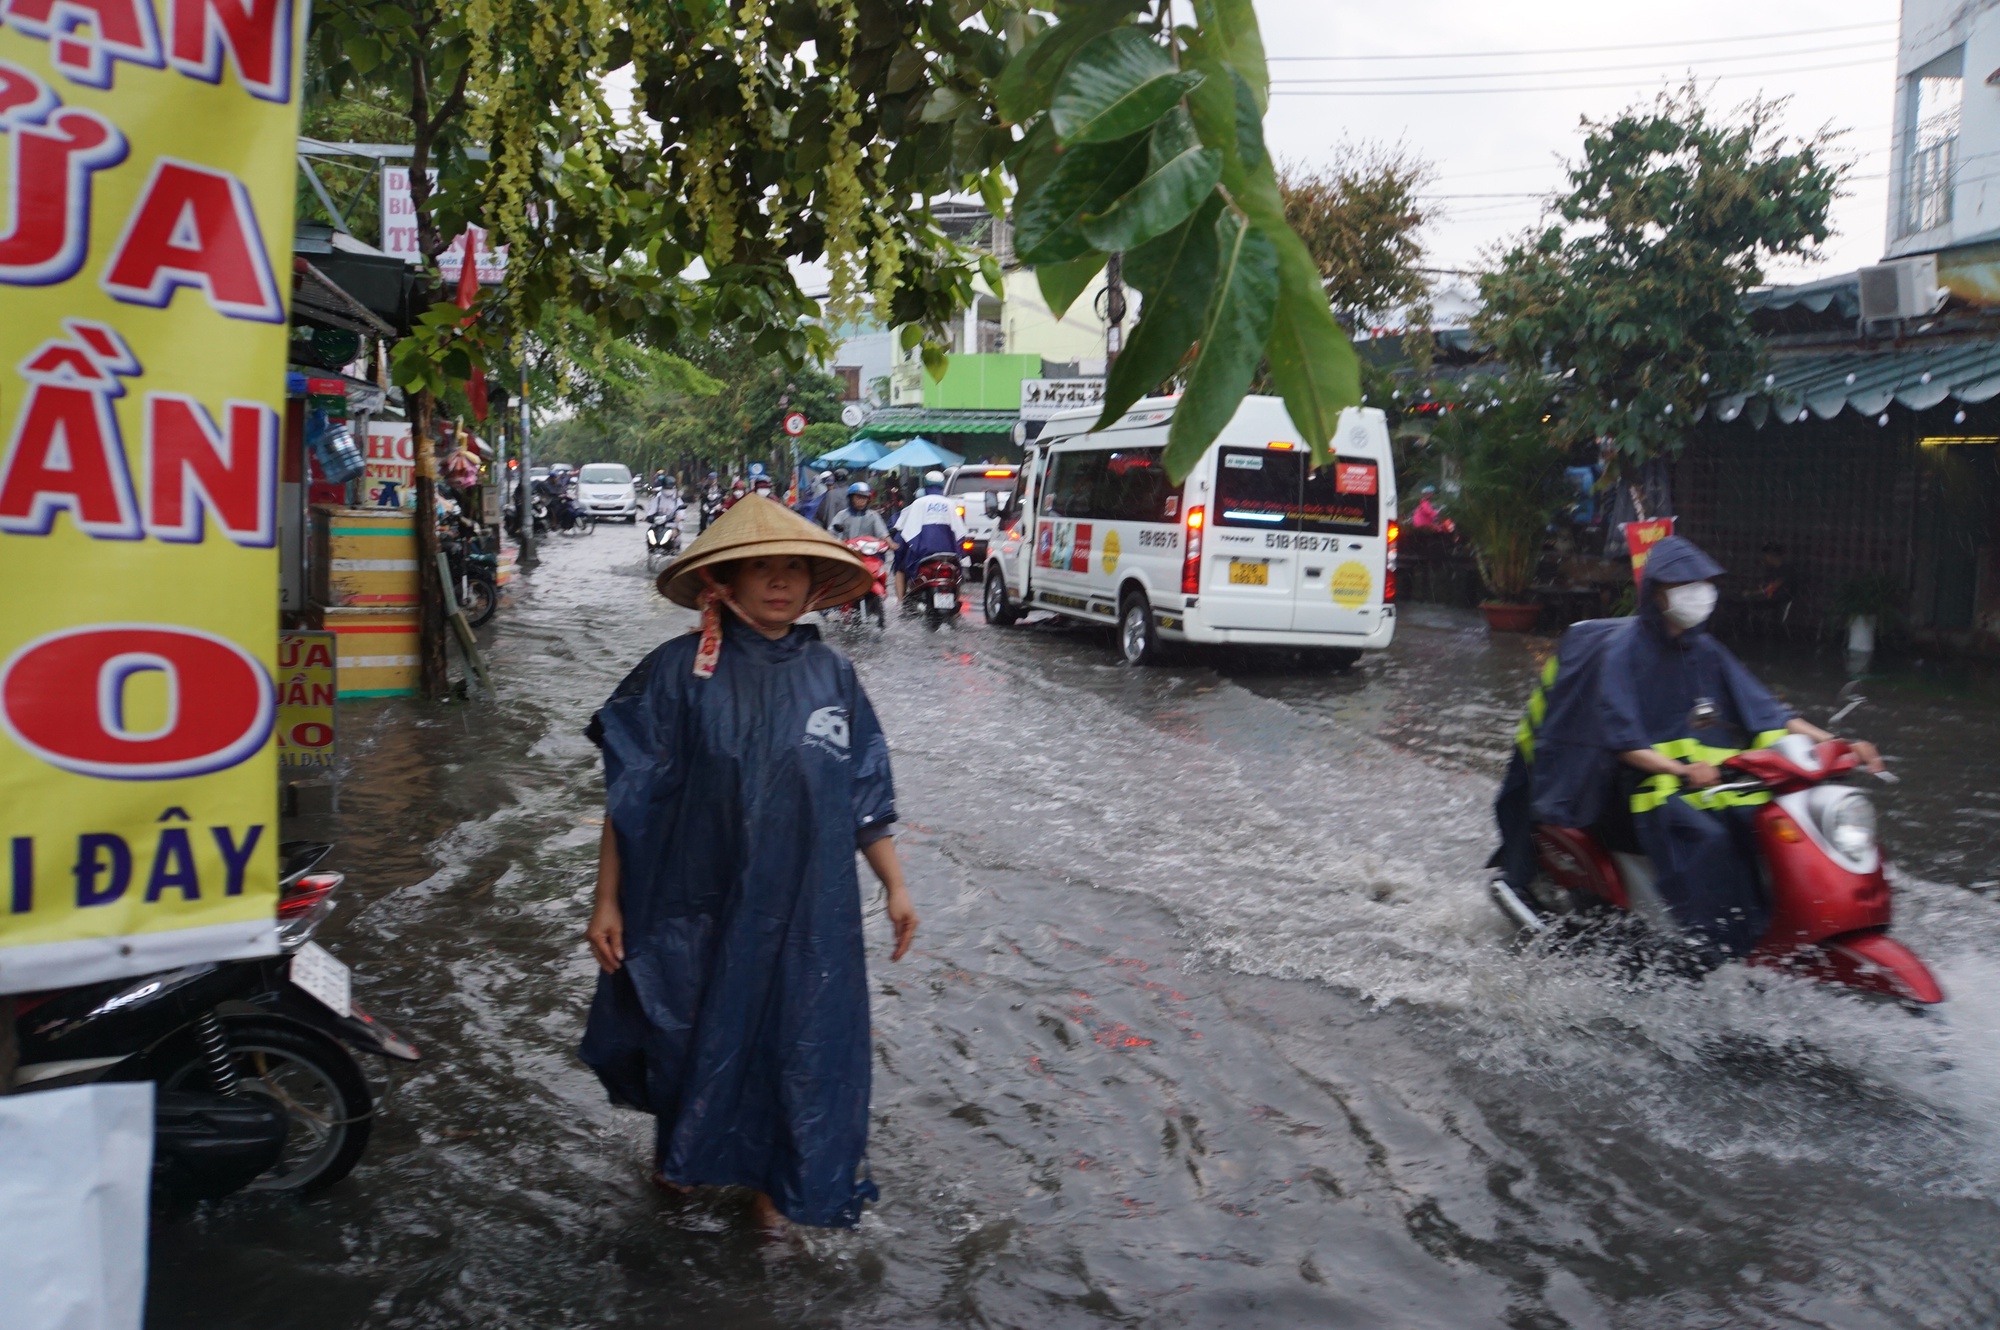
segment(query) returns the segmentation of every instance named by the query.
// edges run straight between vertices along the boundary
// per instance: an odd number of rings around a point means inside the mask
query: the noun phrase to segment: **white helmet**
[[[933,470],[926,473],[922,478],[925,485],[942,485],[945,479],[943,473],[939,471]]]

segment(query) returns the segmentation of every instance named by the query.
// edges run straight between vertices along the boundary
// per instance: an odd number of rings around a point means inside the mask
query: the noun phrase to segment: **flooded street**
[[[694,620],[653,593],[638,529],[608,524],[590,538],[551,541],[539,570],[515,582],[488,638],[499,702],[434,710],[400,701],[344,706],[346,769],[337,816],[291,830],[336,841],[347,897],[319,939],[355,968],[356,999],[425,1051],[393,1089],[355,1176],[305,1204],[247,1195],[155,1222],[149,1310],[152,1327],[927,1327],[1204,1326],[1509,1327],[1965,1327],[2000,1321],[2000,790],[1991,781],[2000,707],[1929,672],[1884,682],[1847,728],[1881,743],[1905,781],[1879,794],[1899,888],[1896,934],[1934,965],[1951,1001],[1922,1017],[1798,981],[1730,968],[1702,982],[1627,982],[1606,958],[1516,951],[1482,889],[1493,792],[1542,639],[1492,639],[1467,616],[1409,606],[1395,650],[1343,676],[1227,657],[1135,671],[1116,664],[1109,634],[1047,624],[925,632],[911,621],[840,643],[854,657],[894,747],[902,850],[923,923],[914,954],[894,966],[878,902],[869,924],[876,1049],[871,1168],[884,1196],[855,1232],[813,1234],[791,1255],[760,1247],[736,1198],[668,1199],[647,1184],[650,1120],[613,1108],[574,1053],[596,973],[582,944],[601,824],[601,771],[582,727],[631,664]],[[1823,720],[1843,679],[1833,664],[1758,666],[1811,716]]]

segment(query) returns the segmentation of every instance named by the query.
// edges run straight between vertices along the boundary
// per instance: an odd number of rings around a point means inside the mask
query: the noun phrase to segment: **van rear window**
[[[1379,513],[1379,466],[1373,459],[1339,458],[1328,466],[1308,469],[1309,457],[1299,451],[1221,448],[1216,471],[1216,523],[1229,526],[1333,534],[1378,535]]]
[[[1292,530],[1300,498],[1301,456],[1289,452],[1224,447],[1220,449],[1216,474],[1216,522],[1223,525],[1272,530]]]
[[[1338,457],[1333,464],[1310,471],[1305,478],[1298,530],[1334,534],[1376,535],[1379,522],[1379,467],[1373,460]]]

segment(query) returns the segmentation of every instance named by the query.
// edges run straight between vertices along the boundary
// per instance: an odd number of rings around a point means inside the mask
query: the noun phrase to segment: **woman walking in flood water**
[[[657,647],[614,691],[588,730],[604,754],[608,805],[588,944],[602,971],[580,1052],[616,1101],[657,1117],[654,1181],[675,1191],[708,1184],[751,1188],[760,1225],[852,1226],[876,1190],[865,1169],[870,1083],[869,1011],[856,849],[885,886],[896,961],[907,953],[918,923],[889,830],[896,817],[887,743],[850,662],[796,620],[809,610],[854,599],[872,584],[865,564],[814,524],[755,495],[734,505],[658,578],[662,595],[703,614],[700,630]]]

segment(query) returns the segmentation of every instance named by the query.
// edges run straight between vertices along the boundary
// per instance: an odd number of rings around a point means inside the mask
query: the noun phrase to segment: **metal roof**
[[[1859,317],[1859,273],[1849,273],[1804,284],[1756,288],[1743,294],[1743,304],[1752,309],[1781,310],[1801,306],[1814,313],[1822,313],[1837,305],[1839,314],[1850,319]]]
[[[2000,338],[1928,346],[1907,345],[1870,350],[1840,349],[1774,354],[1766,379],[1751,392],[1713,398],[1711,408],[1725,424],[1747,414],[1759,428],[1773,415],[1782,423],[1798,423],[1808,414],[1827,420],[1850,408],[1862,416],[1877,416],[1893,402],[1920,412],[1950,399],[1967,404],[1982,403],[2000,395]]]
[[[888,440],[906,439],[923,434],[988,434],[1011,435],[1019,418],[1018,413],[965,410],[949,410],[905,406],[882,408],[854,432],[854,438]]]

